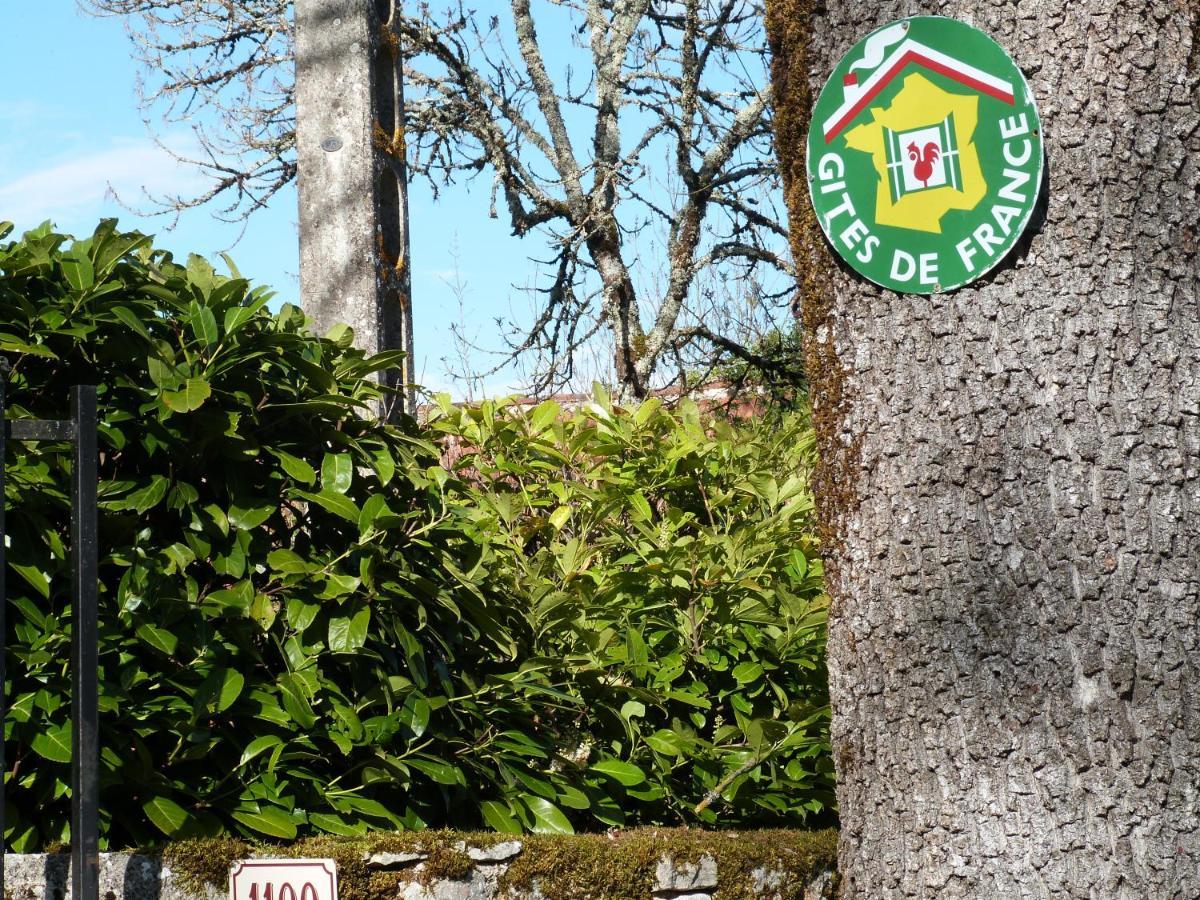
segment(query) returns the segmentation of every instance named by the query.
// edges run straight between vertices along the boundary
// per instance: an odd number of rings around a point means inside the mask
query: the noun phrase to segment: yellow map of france
[[[850,148],[870,154],[880,179],[877,195],[876,222],[896,227],[941,234],[941,217],[950,209],[973,210],[987,194],[987,185],[982,173],[973,137],[977,123],[979,99],[977,95],[959,95],[942,90],[917,71],[905,77],[902,88],[887,108],[872,108],[873,122],[860,125],[846,133],[846,142]],[[894,201],[890,188],[885,128],[895,132],[911,131],[943,120],[952,114],[958,148],[962,182],[960,189],[950,185],[904,194]]]

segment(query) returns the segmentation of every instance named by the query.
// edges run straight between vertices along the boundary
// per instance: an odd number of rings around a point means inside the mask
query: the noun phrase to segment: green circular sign
[[[983,33],[962,22],[944,17],[918,16],[888,24],[860,40],[837,65],[815,104],[808,139],[807,167],[811,197],[819,223],[834,249],[853,269],[875,283],[899,292],[928,294],[961,287],[992,269],[1008,253],[1028,224],[1041,185],[1043,156],[1040,120],[1028,84],[1005,50]]]

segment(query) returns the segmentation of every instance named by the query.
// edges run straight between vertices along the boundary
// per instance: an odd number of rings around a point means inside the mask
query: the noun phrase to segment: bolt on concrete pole
[[[322,334],[341,322],[353,329],[355,345],[369,353],[403,349],[408,355],[400,369],[380,374],[381,381],[399,392],[379,410],[384,417],[393,418],[403,408],[415,413],[412,371],[413,354],[406,159],[401,48],[393,23],[400,0],[295,0],[296,81],[301,303],[315,330]]]

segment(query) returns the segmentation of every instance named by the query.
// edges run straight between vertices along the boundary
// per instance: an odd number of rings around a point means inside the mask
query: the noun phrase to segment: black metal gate
[[[72,516],[71,538],[72,606],[71,677],[72,681],[71,872],[73,900],[98,900],[98,778],[99,756],[98,711],[98,570],[97,491],[98,465],[96,394],[95,386],[75,386],[71,391],[69,420],[6,419],[5,380],[0,376],[0,518],[0,775],[8,771],[1,731],[8,703],[3,688],[5,678],[3,644],[7,629],[5,486],[6,440],[39,441],[71,441],[75,447],[71,478]],[[0,850],[6,826],[2,784],[0,780]],[[0,898],[5,897],[3,857],[0,853]]]

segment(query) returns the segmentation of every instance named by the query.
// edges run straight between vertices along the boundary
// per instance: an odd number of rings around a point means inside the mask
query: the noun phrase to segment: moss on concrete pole
[[[401,54],[393,24],[398,0],[295,0],[297,140],[302,305],[319,334],[342,322],[353,329],[355,345],[370,353],[404,349],[409,355],[403,367],[380,375],[388,384],[402,389],[396,401],[380,412],[393,416],[403,405],[412,408],[412,320]]]

